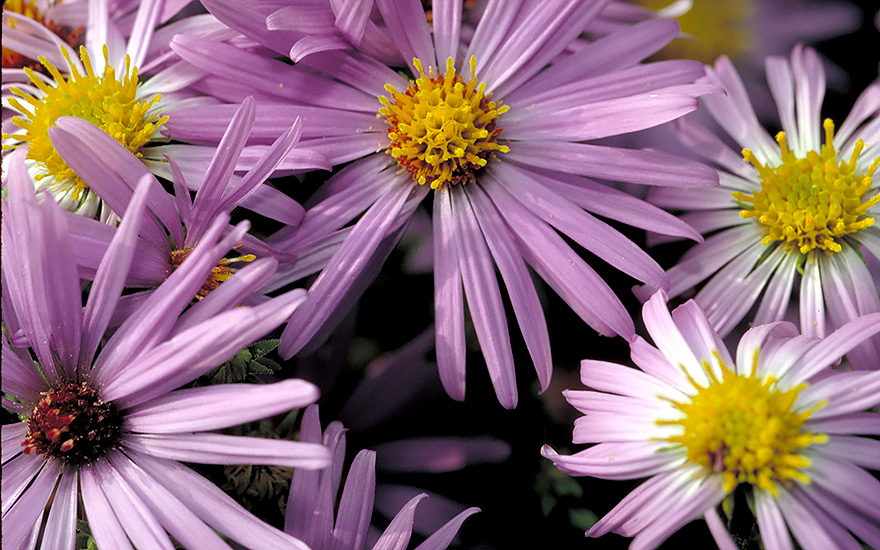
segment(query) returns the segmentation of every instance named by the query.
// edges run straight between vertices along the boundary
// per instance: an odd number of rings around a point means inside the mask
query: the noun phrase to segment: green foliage
[[[258,376],[274,374],[282,368],[277,362],[265,356],[279,346],[280,340],[272,339],[257,342],[236,354],[233,358],[199,378],[195,385],[199,386],[260,381]]]
[[[77,520],[75,546],[76,550],[98,550],[97,546],[92,536],[87,522],[83,520]]]

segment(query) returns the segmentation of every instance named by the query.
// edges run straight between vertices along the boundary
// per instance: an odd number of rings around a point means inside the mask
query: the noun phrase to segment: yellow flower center
[[[837,152],[832,144],[834,127],[830,119],[824,121],[825,143],[821,148],[821,153],[809,151],[805,158],[799,158],[788,148],[784,131],[776,135],[782,155],[782,164],[774,168],[761,164],[748,148],[743,150],[744,158],[755,166],[761,178],[761,190],[748,195],[738,192],[732,194],[747,207],[739,213],[743,218],[756,218],[764,227],[765,236],[761,243],[765,245],[778,241],[805,254],[816,248],[832,252],[839,252],[842,246],[835,240],[873,225],[875,220],[866,211],[880,201],[880,195],[868,196],[873,183],[872,176],[880,162],[879,156],[861,176],[855,172],[856,161],[864,147],[863,140],[858,141],[849,162],[837,161]]]
[[[474,78],[467,82],[455,73],[453,62],[449,57],[445,74],[435,77],[431,68],[425,73],[419,59],[413,60],[421,76],[402,93],[387,84],[386,89],[391,95],[391,100],[382,95],[379,99],[385,106],[378,111],[387,119],[391,144],[388,150],[400,166],[404,167],[420,185],[429,183],[433,189],[440,189],[444,186],[475,181],[475,173],[487,164],[489,156],[496,152],[508,152],[509,148],[496,142],[502,131],[497,125],[497,117],[509,109],[489,100],[485,93],[485,83],[480,83]],[[470,61],[471,75],[476,73],[476,60],[472,57]]]
[[[658,420],[659,424],[682,426],[683,434],[667,439],[686,448],[688,460],[724,477],[724,489],[729,493],[740,483],[751,483],[776,495],[778,483],[788,486],[792,480],[810,484],[810,479],[804,472],[811,462],[799,452],[809,445],[827,442],[827,436],[804,430],[804,422],[821,404],[807,410],[796,410],[792,407],[800,391],[806,388],[805,384],[783,391],[776,387],[776,380],[771,377],[760,379],[735,373],[722,363],[722,378],[717,378],[706,363],[704,367],[711,381],[705,388],[691,380],[697,392],[688,403],[672,402],[685,415],[683,419],[672,421]]]
[[[230,278],[235,273],[236,269],[229,267],[232,263],[253,261],[256,257],[251,254],[230,258],[222,258],[212,270],[208,278],[198,292],[195,299],[200,300],[207,296],[223,282]],[[176,270],[190,254],[193,248],[185,248],[171,251],[171,271]]]
[[[136,96],[138,85],[138,69],[131,67],[127,56],[125,76],[119,81],[108,60],[108,50],[105,45],[103,52],[106,67],[102,75],[96,75],[93,71],[88,53],[81,46],[80,55],[86,71],[85,75],[80,74],[72,63],[66,51],[62,51],[71,69],[71,75],[65,78],[56,67],[40,56],[40,62],[48,69],[55,81],[55,86],[49,86],[29,69],[25,69],[31,81],[44,95],[39,99],[14,87],[11,91],[29,105],[27,109],[17,98],[10,98],[10,104],[23,113],[29,113],[26,119],[14,117],[13,123],[23,130],[25,134],[3,135],[4,139],[13,139],[26,143],[28,147],[27,158],[35,162],[35,179],[39,181],[50,176],[54,178],[48,187],[54,193],[70,192],[75,201],[88,187],[63,160],[52,144],[48,132],[58,118],[64,116],[78,117],[95,124],[136,155],[141,156],[139,151],[169,118],[150,111],[162,96],[157,95],[148,100],[139,100]]]
[[[685,36],[675,39],[660,52],[659,56],[665,59],[692,59],[711,65],[720,55],[727,55],[734,59],[740,58],[754,49],[757,37],[752,21],[755,11],[753,0],[703,0],[694,2],[686,12],[676,17],[682,32]],[[670,7],[672,0],[633,0],[635,4],[656,11]]]

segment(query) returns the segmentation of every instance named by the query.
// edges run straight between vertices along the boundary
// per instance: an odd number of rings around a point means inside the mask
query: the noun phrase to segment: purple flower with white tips
[[[302,542],[259,521],[214,485],[180,462],[212,464],[267,464],[311,469],[328,467],[331,457],[328,449],[320,444],[234,436],[213,432],[308,405],[318,398],[317,388],[305,381],[289,380],[264,386],[232,385],[178,390],[285,321],[305,297],[296,291],[253,307],[236,307],[250,291],[229,284],[226,298],[209,296],[183,313],[217,261],[248,229],[245,222],[223,236],[229,217],[217,217],[187,259],[108,339],[104,336],[122,290],[150,193],[149,178],[143,178],[132,196],[119,227],[97,271],[84,309],[81,302],[80,281],[71,255],[66,218],[53,200],[37,200],[20,151],[8,157],[8,198],[2,203],[2,301],[3,305],[2,374],[3,407],[28,419],[2,426],[3,497],[3,548],[34,548],[40,539],[42,548],[74,548],[78,515],[83,512],[99,549],[173,547],[171,537],[191,549],[228,548],[218,532],[249,548],[307,549]]]
[[[298,43],[295,66],[216,42],[178,35],[171,46],[182,58],[213,74],[215,82],[233,82],[224,88],[255,94],[260,129],[254,140],[274,139],[275,130],[294,116],[303,117],[302,149],[323,152],[334,165],[350,162],[310,198],[302,225],[270,236],[266,242],[295,255],[301,247],[327,243],[328,258],[305,303],[287,324],[279,350],[288,357],[322,339],[366,288],[403,233],[416,208],[434,188],[433,207],[436,344],[440,377],[449,395],[458,400],[465,398],[465,302],[469,311],[499,402],[508,409],[518,403],[513,359],[498,269],[543,390],[549,382],[552,366],[546,322],[529,267],[545,280],[587,324],[604,335],[634,336],[632,319],[609,286],[559,233],[636,280],[664,286],[668,282],[654,259],[598,216],[667,234],[700,239],[692,229],[660,210],[588,177],[650,185],[697,187],[716,183],[714,171],[702,165],[661,154],[583,143],[590,140],[635,131],[669,121],[697,108],[696,97],[717,88],[693,83],[705,70],[693,61],[639,63],[678,34],[677,23],[652,20],[594,42],[549,67],[608,2],[564,1],[554,10],[541,9],[542,2],[489,2],[468,44],[461,37],[461,3],[450,0],[433,3],[432,31],[418,0],[379,0],[380,27],[370,19],[370,2],[324,3],[328,15],[337,9],[336,25],[310,42],[318,46],[302,52],[303,29],[284,28],[293,20],[267,13],[275,4],[255,2],[247,8],[221,0],[204,3],[219,20],[285,56]],[[177,111],[171,129],[181,141],[216,141],[218,128],[235,107],[221,104]],[[411,81],[368,53],[384,39],[413,74]],[[272,288],[283,286],[304,272],[293,264],[281,268]]]
[[[370,532],[370,520],[373,508],[376,458],[374,451],[362,450],[355,457],[348,471],[337,509],[334,514],[334,504],[340,484],[345,456],[345,430],[340,422],[332,422],[322,434],[317,404],[306,408],[302,424],[301,439],[306,442],[325,443],[333,453],[333,466],[320,472],[297,470],[293,474],[285,521],[285,531],[306,542],[314,550],[329,550],[339,548],[365,548],[371,533],[377,540],[371,545],[372,550],[405,550],[410,540],[416,507],[428,495],[424,494],[413,497],[399,511],[382,534],[374,534]],[[415,550],[444,550],[451,544],[462,524],[470,516],[478,512],[479,508],[469,508],[456,515],[425,540]]]
[[[731,355],[695,301],[690,301],[670,312],[660,291],[645,303],[642,316],[653,345],[638,336],[631,344],[631,357],[639,370],[603,361],[583,360],[580,380],[592,390],[567,390],[564,394],[569,403],[585,415],[575,421],[573,442],[594,446],[570,456],[560,455],[547,445],[541,452],[562,471],[572,475],[624,480],[649,478],[589,530],[588,537],[613,532],[633,538],[631,549],[654,548],[688,522],[703,516],[721,549],[737,549],[716,507],[738,487],[746,488],[766,550],[793,549],[792,536],[803,549],[862,548],[856,537],[872,548],[880,545],[880,482],[866,469],[880,470],[877,435],[880,413],[866,412],[880,405],[880,371],[843,372],[830,369],[851,349],[880,333],[880,312],[855,319],[823,339],[800,335],[792,323],[778,322],[754,327],[741,338],[735,355]]]

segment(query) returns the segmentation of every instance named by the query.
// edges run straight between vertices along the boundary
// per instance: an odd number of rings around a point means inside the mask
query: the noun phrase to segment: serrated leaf
[[[258,358],[251,362],[252,365],[256,363],[268,369],[272,372],[277,372],[281,369],[281,365],[273,360],[268,358],[262,357],[263,358]]]
[[[277,348],[280,343],[280,339],[270,339],[256,342],[248,348],[255,359],[259,359],[273,350]]]
[[[264,375],[276,373],[282,368],[276,361],[264,356],[279,346],[280,340],[264,340],[256,343],[240,351],[223,364],[204,375],[195,385],[212,385],[260,381],[257,375]]]

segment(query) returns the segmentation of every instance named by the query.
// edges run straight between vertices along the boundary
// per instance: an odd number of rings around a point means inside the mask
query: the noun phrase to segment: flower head
[[[262,523],[182,462],[214,464],[267,464],[318,469],[330,465],[329,451],[321,445],[235,436],[212,432],[310,404],[318,398],[315,386],[297,379],[264,386],[232,385],[178,390],[283,322],[304,298],[299,292],[252,307],[234,307],[249,295],[246,285],[227,301],[205,299],[181,315],[217,261],[245,233],[246,223],[221,237],[229,218],[218,217],[186,261],[108,338],[105,333],[122,291],[150,189],[146,177],[137,188],[99,268],[83,309],[79,281],[71,252],[67,219],[54,201],[36,198],[20,151],[8,157],[8,198],[2,202],[3,406],[27,420],[3,426],[3,541],[12,549],[34,544],[39,533],[45,546],[73,547],[80,505],[99,548],[111,549],[155,544],[172,547],[171,536],[188,547],[227,547],[214,529],[251,548],[305,548],[301,542]]]
[[[188,87],[201,73],[182,67],[180,61],[168,61],[167,44],[152,43],[156,27],[180,8],[180,4],[172,4],[165,10],[157,0],[147,0],[128,13],[132,3],[124,2],[111,9],[102,2],[93,2],[90,9],[77,10],[69,4],[65,21],[77,14],[90,14],[88,18],[83,15],[84,43],[77,52],[72,47],[77,43],[63,39],[34,18],[9,14],[4,4],[4,46],[8,45],[27,59],[39,60],[39,65],[17,68],[3,64],[3,155],[15,149],[26,149],[29,169],[36,189],[49,191],[63,208],[110,223],[117,223],[120,212],[113,212],[89,187],[76,170],[66,163],[52,141],[49,133],[61,116],[77,117],[95,124],[133,154],[144,160],[151,145],[169,140],[164,124],[175,105],[194,98]],[[184,18],[171,28],[184,29],[193,26]],[[123,39],[122,26],[132,29]]]
[[[139,179],[145,178],[151,181],[147,208],[160,223],[145,223],[137,240],[137,253],[133,259],[126,283],[128,287],[154,289],[178,268],[200,242],[217,216],[227,216],[238,206],[251,206],[264,212],[274,209],[284,212],[277,217],[292,225],[299,224],[304,211],[298,203],[263,184],[267,177],[281,165],[294,166],[297,160],[284,160],[299,139],[302,124],[297,121],[269,147],[247,150],[246,141],[253,125],[254,103],[249,98],[241,106],[229,125],[219,146],[199,148],[210,156],[205,160],[198,158],[194,163],[182,148],[171,149],[167,153],[185,156],[180,164],[170,155],[164,162],[169,178],[173,181],[174,195],[168,194],[157,179],[140,159],[95,125],[78,117],[61,117],[48,132],[54,146],[95,195],[117,212],[126,209]],[[102,257],[94,251],[105,249],[116,232],[97,221],[71,218],[74,252],[82,277],[92,279]],[[197,294],[198,299],[204,298],[245,264],[258,257],[266,258],[281,254],[249,234],[233,247],[240,255],[221,258]],[[267,281],[275,271],[266,265],[250,284],[255,288]],[[126,295],[126,309],[148,297],[148,292]],[[241,178],[234,176],[234,170],[242,164],[250,168]],[[190,197],[190,182],[197,186],[195,197]],[[267,203],[272,199],[268,209],[259,207]]]
[[[49,130],[61,116],[75,116],[91,122],[109,134],[120,144],[137,156],[142,156],[141,148],[151,140],[156,138],[168,117],[159,114],[155,108],[162,96],[155,95],[151,98],[139,98],[137,69],[130,66],[130,58],[126,58],[125,72],[117,79],[114,68],[109,65],[108,50],[105,45],[103,54],[105,67],[103,74],[95,74],[89,55],[83,46],[79,54],[86,74],[80,74],[66,50],[62,50],[71,72],[66,78],[47,58],[41,57],[41,62],[55,80],[48,85],[30,69],[25,69],[32,82],[42,93],[39,99],[17,88],[11,90],[16,97],[9,100],[10,105],[26,115],[12,119],[22,132],[15,135],[4,135],[4,139],[18,139],[27,150],[27,157],[31,164],[33,176],[39,188],[44,188],[58,198],[62,206],[77,205],[72,209],[77,210],[87,202],[88,186],[61,157],[50,139]]]
[[[833,120],[820,118],[825,76],[814,50],[797,47],[789,60],[776,57],[767,58],[767,77],[778,107],[783,129],[773,138],[759,124],[736,72],[728,59],[721,57],[707,79],[727,88],[729,96],[705,98],[708,112],[741,149],[733,150],[726,141],[690,119],[675,123],[675,129],[685,143],[719,167],[721,186],[685,194],[669,189],[653,191],[648,199],[659,205],[688,211],[683,218],[707,235],[706,241],[690,250],[668,273],[671,282],[670,297],[679,295],[706,280],[695,297],[719,333],[726,335],[744,318],[757,325],[784,319],[793,290],[799,291],[798,307],[802,332],[819,337],[861,315],[880,311],[880,293],[875,285],[876,269],[864,256],[880,257],[880,228],[875,222],[880,213],[880,185],[875,173],[880,163],[880,137],[876,123],[880,118],[880,84],[871,84],[857,100],[849,117],[836,126]],[[880,354],[880,340],[865,341],[848,355],[855,368],[876,368]],[[653,289],[643,288],[639,291],[645,298]]]
[[[707,167],[655,153],[587,144],[588,140],[635,131],[669,121],[696,108],[696,96],[717,89],[693,83],[704,71],[696,62],[638,63],[678,34],[672,21],[650,21],[589,45],[566,57],[565,51],[607,2],[565,1],[558,10],[539,13],[530,5],[489,4],[469,41],[463,38],[460,10],[451,1],[433,4],[432,30],[419,3],[406,0],[377,1],[382,28],[373,34],[369,10],[353,9],[352,18],[336,19],[338,26],[303,38],[302,29],[289,30],[290,12],[261,15],[272,6],[256,4],[246,17],[224,0],[206,2],[208,9],[231,27],[299,61],[293,67],[225,44],[177,36],[171,45],[186,61],[236,83],[261,89],[256,118],[264,120],[264,140],[284,120],[299,113],[303,118],[303,149],[325,152],[333,164],[348,163],[311,198],[301,227],[269,237],[273,245],[292,254],[316,242],[333,243],[335,250],[311,288],[311,296],[287,326],[279,350],[287,357],[322,340],[363,291],[400,238],[413,214],[432,189],[437,353],[441,379],[451,397],[465,398],[465,301],[499,400],[507,408],[517,403],[513,358],[497,266],[543,389],[548,384],[552,368],[546,322],[528,267],[547,281],[592,328],[605,335],[633,336],[632,320],[611,288],[558,233],[632,277],[666,286],[662,271],[642,249],[593,214],[679,236],[697,236],[665,213],[588,177],[687,187],[713,184],[715,175]],[[232,105],[188,109],[170,122],[172,133],[187,141],[214,141],[217,121],[229,115]],[[376,58],[372,53],[383,37],[395,54]],[[404,63],[412,78],[401,77],[392,58]],[[313,96],[297,92],[305,86],[325,91]],[[220,52],[221,64],[203,54],[211,50]],[[277,287],[293,282],[290,275],[273,283]]]
[[[685,524],[703,515],[721,546],[734,548],[715,508],[738,488],[745,488],[754,506],[758,528],[767,549],[791,548],[791,535],[804,547],[841,547],[846,540],[858,545],[847,530],[874,546],[880,538],[880,532],[864,526],[880,521],[880,482],[860,467],[876,468],[875,441],[857,434],[870,434],[880,415],[866,411],[880,405],[880,372],[842,372],[829,369],[849,350],[880,332],[880,312],[856,319],[823,340],[798,335],[792,323],[780,322],[755,327],[744,335],[734,356],[730,354],[695,302],[690,301],[669,313],[662,292],[656,293],[644,306],[643,317],[654,346],[639,337],[631,343],[632,358],[639,370],[601,361],[584,360],[581,369],[581,381],[593,390],[567,390],[565,398],[585,416],[575,421],[574,442],[596,444],[572,456],[559,455],[548,446],[541,452],[566,473],[612,479],[650,478],[587,532],[592,537],[612,531],[635,538],[631,548],[653,548]]]

